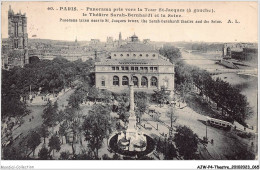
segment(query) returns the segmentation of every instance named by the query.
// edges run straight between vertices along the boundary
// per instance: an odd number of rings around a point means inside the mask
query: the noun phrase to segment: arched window
[[[146,54],[146,57],[150,56],[148,55],[150,54]]]
[[[105,79],[106,78],[102,77],[101,82],[101,86],[105,86]]]
[[[148,87],[148,79],[147,78],[143,76],[141,79],[141,86],[144,87]]]
[[[133,54],[134,58],[136,55],[137,54]]]
[[[156,77],[152,77],[151,80],[151,86],[156,87],[158,86],[158,81]]]
[[[113,85],[118,86],[119,86],[119,77],[118,76],[114,76],[113,79]]]
[[[133,82],[134,86],[138,86],[138,78],[135,76],[133,76]]]
[[[122,85],[129,85],[129,80],[127,76],[123,76],[122,79]]]
[[[124,54],[119,55],[122,57],[123,55]]]

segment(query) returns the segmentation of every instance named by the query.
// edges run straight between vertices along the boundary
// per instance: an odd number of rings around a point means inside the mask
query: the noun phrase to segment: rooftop
[[[154,46],[148,44],[138,43],[140,42],[136,42],[132,43],[128,43],[124,45],[122,45],[113,52],[157,52],[159,51],[155,49]]]
[[[170,62],[162,59],[148,59],[150,60],[146,59],[107,59],[105,60],[104,60],[100,62],[96,62],[95,65],[174,65]]]

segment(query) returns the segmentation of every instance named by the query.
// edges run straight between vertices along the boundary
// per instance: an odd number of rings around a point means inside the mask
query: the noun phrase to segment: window
[[[150,70],[153,71],[153,67],[150,67]]]
[[[125,67],[121,67],[121,70],[125,70]]]
[[[148,69],[148,67],[144,67],[144,70],[147,71]]]
[[[129,70],[129,68],[127,67],[125,67],[125,70]]]
[[[129,54],[126,55],[129,56]]]
[[[146,57],[150,56],[148,55],[150,54],[146,54]]]
[[[113,55],[116,56],[116,54]]]
[[[134,67],[131,67],[131,70],[134,70]]]
[[[135,70],[138,70],[138,67],[135,67]]]
[[[119,70],[119,67],[116,67],[116,70]]]
[[[115,67],[112,67],[112,70],[115,70]]]
[[[119,86],[119,77],[118,76],[114,76],[113,79],[113,85],[118,86]]]
[[[134,58],[136,55],[137,54],[133,54]]]
[[[143,70],[143,67],[140,67],[140,70]]]
[[[135,76],[133,76],[133,82],[134,86],[138,86],[138,78]]]
[[[143,76],[141,79],[141,86],[144,87],[148,87],[148,79],[147,78]]]
[[[142,56],[142,54],[139,55]]]
[[[157,67],[154,67],[154,70],[157,71]]]
[[[168,88],[168,80],[165,80],[164,83],[164,87],[167,88]]]
[[[105,80],[102,80],[101,82],[101,86],[105,86]]]
[[[122,57],[123,55],[124,54],[119,55]]]
[[[158,86],[158,82],[156,77],[152,77],[151,80],[151,86],[156,87]]]
[[[127,76],[123,76],[122,79],[122,85],[129,85],[129,80]]]
[[[18,48],[18,39],[15,39],[14,42],[14,48]]]
[[[15,23],[15,31],[14,29],[15,33],[15,37],[19,36],[18,35],[18,23]]]
[[[155,57],[155,54],[153,54],[153,57]]]

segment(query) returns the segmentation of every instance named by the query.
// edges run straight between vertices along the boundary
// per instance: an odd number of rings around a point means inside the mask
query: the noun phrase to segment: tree
[[[177,151],[173,144],[169,142],[170,143],[167,143],[166,149],[167,147],[166,152],[164,156],[165,156],[164,159],[167,160],[173,160],[173,157],[174,159],[177,155]]]
[[[63,137],[64,135],[66,140],[67,139],[67,135],[68,125],[66,121],[65,121],[60,125],[59,130],[59,135],[61,136],[62,140],[62,145],[63,143]],[[67,141],[66,142],[67,144]]]
[[[198,136],[195,134],[194,134],[192,130],[186,126],[179,126],[176,128],[176,132],[174,137],[174,141],[178,150],[180,155],[184,157],[183,158],[188,160],[193,159],[196,157],[195,153],[196,153],[198,145]]]
[[[48,160],[50,157],[48,149],[44,146],[44,147],[40,149],[39,154],[38,152],[39,159],[44,160]]]
[[[164,88],[166,87],[162,87],[161,90],[154,90],[154,93],[152,95],[154,101],[160,104],[160,106],[166,102],[169,101],[169,94],[170,96],[169,92]]]
[[[105,160],[112,160],[107,154],[103,154],[105,155],[102,155],[102,159]]]
[[[54,155],[54,150],[59,151],[61,149],[61,145],[60,141],[58,137],[54,135],[55,136],[53,136],[50,138],[48,146],[50,147],[50,151],[53,151],[53,157]]]
[[[177,85],[177,88],[180,93],[180,95],[182,98],[183,102],[185,102],[187,94],[191,92],[191,87],[192,89],[191,85],[192,84],[186,81],[185,81],[179,85]]]
[[[70,156],[70,155],[69,151],[63,151],[65,152],[61,152],[60,157],[59,159],[62,160],[69,160]]]
[[[49,127],[52,127],[52,130],[56,124],[58,115],[58,107],[57,100],[53,105],[51,101],[48,101],[43,111],[43,115],[42,116],[43,120],[43,124]]]
[[[32,131],[29,135],[28,137],[27,144],[28,147],[33,150],[33,155],[34,157],[35,150],[37,146],[41,143],[41,138],[40,134],[36,133],[38,132]]]
[[[16,149],[13,147],[2,147],[3,151],[3,156],[2,154],[3,158],[1,159],[8,160],[19,160],[24,159],[17,150],[18,149]]]
[[[177,118],[177,116],[175,116],[176,110],[176,108],[175,107],[171,107],[170,109],[171,110],[166,113],[167,117],[169,117],[171,120],[171,127],[173,127],[173,125],[172,124],[176,122]]]
[[[140,98],[141,99],[137,99],[136,102],[136,112],[140,118],[143,114],[144,114],[148,106],[147,101],[148,100],[144,99]]]
[[[89,98],[92,102],[94,99],[95,103],[98,98],[99,100],[99,95],[100,93],[98,89],[94,87],[92,87],[89,89],[88,98],[88,100]]]
[[[88,116],[86,117],[82,126],[82,128],[85,132],[85,137],[89,142],[89,146],[95,154],[96,158],[98,158],[98,151],[101,146],[102,146],[103,140],[107,135],[108,130],[109,132],[110,125],[109,120],[109,116],[110,110],[108,110],[106,106],[100,105],[94,105],[94,107],[89,112]]]
[[[40,129],[41,138],[42,136],[44,139],[44,145],[45,143],[45,137],[46,139],[49,135],[48,127],[47,126],[43,124]]]
[[[169,44],[164,44],[164,46],[163,47],[159,49],[159,53],[163,56],[169,59],[170,61],[170,62],[174,63],[181,57],[181,53],[179,49]]]
[[[117,114],[119,115],[119,119],[120,119],[125,122],[127,122],[130,115],[129,112],[129,103],[123,102],[119,102],[118,107]]]

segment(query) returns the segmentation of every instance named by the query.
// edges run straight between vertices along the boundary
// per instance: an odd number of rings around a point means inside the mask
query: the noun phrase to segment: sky
[[[141,39],[149,39],[153,41],[165,41],[169,42],[184,41],[224,42],[258,42],[258,13],[257,2],[2,2],[1,13],[1,32],[2,38],[8,38],[8,10],[10,5],[14,12],[26,13],[28,19],[27,26],[28,38],[34,38],[31,36],[36,35],[36,38],[46,39],[74,41],[77,36],[78,41],[88,41],[91,39],[99,39],[104,42],[109,35],[117,39],[120,31],[123,39],[127,38],[135,33]],[[124,9],[129,8],[142,8],[157,9],[161,8],[178,9],[182,9],[186,10],[190,8],[192,11],[189,13],[185,12],[183,13],[165,12],[165,14],[182,14],[181,18],[172,17],[171,20],[210,20],[221,20],[223,24],[199,23],[190,24],[186,23],[165,24],[161,23],[157,24],[153,23],[108,23],[64,22],[60,22],[60,19],[87,19],[89,16],[83,16],[83,12],[88,14],[87,7],[94,8],[120,8]],[[214,13],[201,12],[193,13],[193,9],[214,9]],[[59,9],[62,7],[76,7],[79,11],[63,11]],[[235,21],[235,19],[241,23],[227,23],[228,20]],[[134,19],[132,18],[113,18],[116,19]],[[56,10],[48,10],[48,7],[52,7]],[[96,19],[104,19],[104,17],[96,17]],[[143,10],[142,12],[133,12],[145,14]],[[158,18],[154,17],[150,19],[156,20]],[[121,14],[120,10],[117,14]],[[154,12],[153,15],[158,13]],[[111,12],[107,12],[109,15]]]

